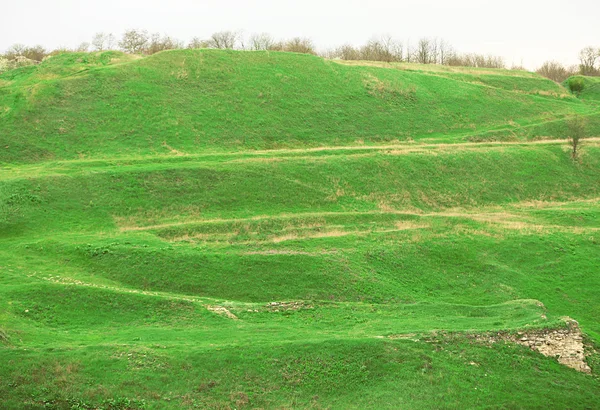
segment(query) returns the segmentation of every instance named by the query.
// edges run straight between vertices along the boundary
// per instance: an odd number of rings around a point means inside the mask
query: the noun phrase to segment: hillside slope
[[[12,163],[57,159],[109,157],[124,155],[152,155],[158,153],[192,153],[227,150],[362,144],[425,139],[455,141],[467,138],[506,140],[520,137],[561,136],[554,123],[572,114],[598,114],[596,110],[565,94],[565,90],[548,80],[528,74],[518,75],[415,71],[344,65],[312,56],[270,52],[242,52],[211,50],[181,50],[160,53],[146,58],[122,63],[127,57],[113,53],[97,55],[59,55],[21,73],[8,72],[0,76],[0,162]],[[590,120],[594,133],[600,121],[597,115]],[[110,64],[116,58],[120,63]]]
[[[574,160],[565,139],[565,119],[576,112],[586,116],[593,131],[598,105],[566,95],[562,87],[529,73],[365,63],[341,64],[310,56],[201,50],[169,52],[138,60],[119,53],[58,55],[36,67],[6,72],[0,82],[0,159],[0,409],[189,409],[304,408],[308,409],[541,408],[594,409],[600,401],[600,274],[600,138],[586,138]],[[541,338],[543,347],[569,344],[571,350],[545,351],[529,347]]]

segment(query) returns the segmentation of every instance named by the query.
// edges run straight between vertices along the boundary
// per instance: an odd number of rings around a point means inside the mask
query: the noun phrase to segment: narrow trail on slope
[[[488,305],[474,305],[459,303],[420,301],[413,303],[386,304],[352,301],[306,300],[289,300],[253,302],[248,302],[178,294],[170,292],[154,291],[146,291],[138,289],[118,286],[97,284],[83,281],[69,277],[62,277],[55,275],[45,276],[31,275],[30,277],[60,285],[78,287],[91,288],[118,293],[139,295],[176,301],[182,301],[190,303],[199,304],[209,311],[236,320],[240,319],[230,310],[249,312],[277,312],[289,310],[313,309],[317,307],[342,309],[363,307],[371,309],[374,305],[380,308],[403,306],[422,306],[429,307],[433,305],[452,307],[479,308],[492,308],[504,306],[534,306],[538,308],[545,309],[543,304],[539,301],[534,299],[514,299]]]
[[[546,140],[499,142],[470,142],[440,143],[416,142],[381,145],[328,146],[320,147],[228,152],[216,152],[172,155],[162,155],[131,157],[103,157],[91,159],[66,160],[23,165],[8,165],[0,168],[0,180],[20,179],[41,176],[82,175],[86,173],[123,172],[142,170],[151,165],[158,169],[171,169],[169,168],[208,166],[217,164],[284,161],[299,161],[311,159],[325,160],[340,155],[349,156],[348,152],[354,151],[353,156],[363,156],[378,153],[393,155],[432,154],[500,149],[518,147],[553,145],[567,144],[566,139],[550,139]],[[585,138],[586,145],[600,146],[600,137]],[[327,152],[331,155],[322,155]]]
[[[528,201],[522,203],[508,204],[504,207],[495,206],[483,208],[469,209],[452,209],[436,212],[424,212],[404,210],[343,211],[333,211],[290,213],[284,213],[276,215],[259,215],[242,218],[221,218],[199,219],[141,226],[131,226],[123,225],[119,227],[120,232],[141,231],[148,231],[196,225],[247,223],[264,221],[304,219],[324,217],[386,215],[411,216],[425,218],[466,218],[481,222],[490,222],[507,223],[516,222],[523,223],[532,222],[527,220],[527,215],[510,213],[511,210],[518,211],[523,210],[562,207],[566,205],[582,203],[600,203],[600,197],[596,198],[578,199],[571,201],[554,202]],[[554,229],[560,229],[569,228],[565,226],[544,224],[539,226]],[[595,227],[587,227],[591,230],[595,230]]]

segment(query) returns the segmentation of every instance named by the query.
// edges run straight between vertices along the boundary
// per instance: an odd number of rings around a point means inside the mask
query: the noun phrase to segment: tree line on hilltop
[[[389,36],[373,39],[361,46],[345,45],[318,53],[312,39],[300,37],[285,40],[277,40],[267,33],[257,33],[246,37],[241,32],[229,31],[218,32],[205,39],[195,37],[186,44],[178,39],[157,33],[151,34],[144,30],[131,29],[124,32],[119,39],[111,33],[96,33],[90,43],[86,42],[74,49],[61,48],[54,50],[47,50],[41,46],[27,46],[20,44],[12,45],[0,58],[0,72],[19,67],[38,63],[49,56],[65,52],[78,52],[119,50],[132,54],[151,55],[161,51],[186,48],[191,49],[211,48],[215,49],[260,50],[291,52],[319,55],[330,59],[396,62],[491,68],[507,68],[503,59],[499,57],[474,53],[459,53],[445,40],[434,38],[422,38],[412,44],[398,41]],[[579,52],[579,66],[566,67],[556,61],[548,61],[537,70],[539,74],[559,83],[576,74],[592,76],[600,76],[600,48],[588,47]],[[521,67],[512,67],[512,69],[524,69]]]

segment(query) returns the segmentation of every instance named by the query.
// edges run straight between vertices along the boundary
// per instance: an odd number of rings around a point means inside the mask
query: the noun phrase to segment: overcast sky
[[[358,45],[375,36],[388,34],[400,40],[414,42],[420,37],[439,37],[449,41],[458,51],[485,53],[503,56],[508,64],[522,64],[531,69],[552,58],[565,64],[576,64],[579,49],[589,45],[600,47],[600,0],[494,0],[414,0],[408,1],[386,0],[189,0],[0,0],[0,51],[15,43],[30,45],[40,44],[48,48],[63,46],[74,47],[85,41],[90,41],[94,33],[101,31],[113,33],[118,36],[126,29],[135,28],[164,33],[185,41],[195,36],[205,38],[215,31],[228,30],[241,30],[247,34],[255,32],[267,32],[278,38],[304,36],[312,38],[319,49],[347,43]]]

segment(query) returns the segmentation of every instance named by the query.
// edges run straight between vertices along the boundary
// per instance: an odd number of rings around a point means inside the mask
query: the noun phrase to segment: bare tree
[[[34,62],[40,62],[49,54],[47,50],[43,47],[39,45],[28,47],[24,45],[20,44],[14,44],[9,48],[5,54],[5,58],[9,60],[15,60],[19,58],[24,59],[30,60]]]
[[[307,38],[296,37],[291,39],[287,41],[283,44],[283,51],[299,53],[310,54],[316,54],[314,46],[312,40]]]
[[[447,62],[448,58],[450,58],[454,53],[452,46],[449,43],[442,39],[439,43],[439,64],[445,65]]]
[[[96,33],[93,38],[91,44],[93,48],[97,51],[114,50],[117,44],[115,36],[111,33]]]
[[[414,53],[414,57],[416,62],[422,64],[432,64],[433,62],[432,41],[427,38],[422,38],[417,42],[417,47]]]
[[[49,53],[44,47],[40,45],[32,46],[28,47],[21,44],[14,44],[9,48],[5,54],[5,57],[10,60],[14,60],[20,57],[37,62],[41,62]]]
[[[438,64],[448,59],[451,48],[445,41],[434,38],[422,38],[418,41],[416,49],[412,53],[412,61],[422,64]]]
[[[43,46],[39,45],[38,45],[30,47],[26,47],[22,55],[27,58],[34,61],[41,62],[48,54],[48,52]]]
[[[330,51],[328,57],[331,58],[337,58],[343,60],[361,60],[361,54],[360,50],[352,46],[347,44]]]
[[[106,44],[107,50],[114,50],[117,48],[118,44],[118,43],[117,39],[115,35],[111,33],[109,33],[106,38]]]
[[[439,55],[439,48],[438,39],[434,38],[430,40],[430,60],[429,64],[436,64],[438,63]]]
[[[213,34],[207,42],[207,46],[210,48],[223,49],[234,49],[239,39],[239,33],[231,31],[221,31]]]
[[[77,52],[88,52],[90,47],[90,43],[86,42],[84,42],[80,44],[76,49]]]
[[[26,46],[22,44],[19,43],[11,45],[7,51],[6,51],[5,55],[7,59],[11,60],[19,56],[23,56],[26,48]]]
[[[600,74],[600,70],[596,68],[596,63],[600,57],[599,50],[592,47],[587,47],[580,51],[579,55],[580,65],[580,73],[583,75],[596,75]]]
[[[148,45],[145,50],[146,54],[153,54],[162,51],[166,50],[179,49],[183,48],[183,43],[178,40],[166,35],[161,37],[160,33],[155,33],[151,35]]]
[[[561,64],[555,61],[549,61],[544,63],[541,67],[535,71],[540,75],[558,83],[561,83],[576,73],[573,69],[568,69]]]
[[[586,124],[584,118],[577,116],[572,119],[568,121],[569,137],[569,144],[572,150],[571,152],[573,159],[577,158],[582,141],[586,135]]]
[[[250,36],[249,48],[256,51],[261,50],[269,50],[275,43],[275,42],[269,33],[255,33]]]
[[[391,57],[391,61],[399,62],[403,60],[404,50],[404,46],[402,42],[396,40],[389,35],[385,35],[381,37],[380,42],[385,53]]]
[[[453,66],[477,67],[486,68],[505,68],[506,66],[503,58],[494,56],[488,56],[480,54],[473,53],[469,54],[453,54],[447,58],[446,65]]]
[[[190,41],[187,46],[188,49],[197,49],[208,48],[208,42],[197,37],[193,37]]]
[[[146,51],[149,41],[149,36],[146,30],[142,30],[130,29],[125,32],[120,42],[119,43],[119,47],[124,51],[133,54],[140,54]]]
[[[96,51],[104,51],[106,48],[106,34],[104,33],[96,33],[93,37],[91,43],[92,45]]]
[[[380,61],[389,62],[393,61],[393,57],[379,39],[373,39],[368,42],[360,48],[360,59],[370,61]]]
[[[93,48],[97,51],[113,50],[117,44],[115,36],[111,33],[96,33],[93,38],[91,44]]]

